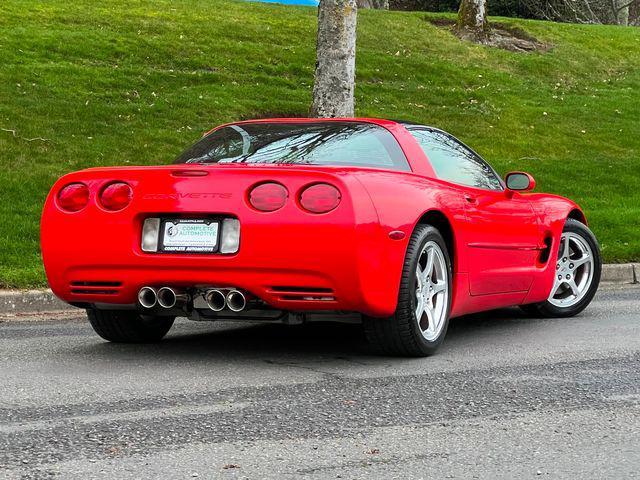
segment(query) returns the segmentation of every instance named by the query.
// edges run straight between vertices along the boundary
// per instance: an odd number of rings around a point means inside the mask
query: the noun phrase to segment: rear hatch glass
[[[174,163],[218,164],[229,163],[264,164],[297,164],[370,167],[409,171],[410,167],[404,154],[393,135],[383,127],[371,123],[330,121],[332,122],[273,122],[241,123],[220,128],[208,134],[179,156]]]

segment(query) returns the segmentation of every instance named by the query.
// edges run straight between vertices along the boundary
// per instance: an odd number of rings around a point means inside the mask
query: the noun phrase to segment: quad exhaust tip
[[[225,307],[227,302],[226,297],[223,292],[217,289],[211,289],[206,292],[205,296],[205,300],[209,308],[213,311],[218,312],[222,311]]]
[[[160,306],[166,309],[178,308],[184,305],[189,299],[189,295],[183,291],[179,290],[169,287],[161,287],[157,292],[157,301]]]
[[[188,293],[183,290],[165,286],[158,289],[148,286],[143,286],[138,293],[138,302],[143,308],[150,309],[159,306],[165,309],[169,309],[180,308],[190,301],[190,297]],[[234,312],[241,312],[246,308],[247,304],[246,296],[240,291],[235,289],[229,290],[226,296],[224,291],[217,289],[210,289],[205,292],[204,298],[209,308],[215,312],[219,312],[225,309],[225,307]]]
[[[227,307],[231,310],[235,312],[239,312],[243,310],[246,306],[246,299],[245,295],[241,292],[237,290],[232,290],[227,293],[226,300]]]
[[[138,293],[138,301],[142,307],[147,308],[152,308],[156,305],[158,300],[156,291],[153,287],[145,286],[140,289]]]

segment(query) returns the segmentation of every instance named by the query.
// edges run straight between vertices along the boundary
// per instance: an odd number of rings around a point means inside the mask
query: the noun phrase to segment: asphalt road
[[[603,289],[589,309],[578,318],[558,320],[528,318],[515,309],[453,320],[446,342],[438,355],[425,359],[386,358],[369,355],[357,325],[331,324],[297,326],[195,323],[181,320],[162,344],[142,346],[107,344],[97,337],[86,323],[66,318],[0,323],[0,478],[163,478],[345,478],[387,479],[398,478],[640,478],[640,288]]]

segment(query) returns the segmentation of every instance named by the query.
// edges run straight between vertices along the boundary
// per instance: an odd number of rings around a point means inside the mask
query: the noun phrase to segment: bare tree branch
[[[553,21],[560,21],[593,24],[615,24],[626,25],[628,22],[628,10],[635,5],[640,6],[640,0],[520,0],[523,6],[534,15],[540,18]]]

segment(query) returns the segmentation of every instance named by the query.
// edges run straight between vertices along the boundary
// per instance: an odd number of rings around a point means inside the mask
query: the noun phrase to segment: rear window
[[[369,123],[347,122],[315,122],[313,123],[251,123],[231,125],[216,130],[208,134],[178,157],[174,163],[200,163],[299,164],[373,167],[409,171],[410,167],[399,145],[391,133],[382,127]]]

